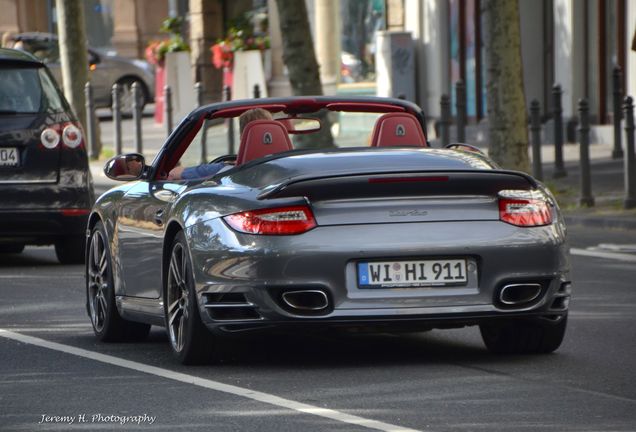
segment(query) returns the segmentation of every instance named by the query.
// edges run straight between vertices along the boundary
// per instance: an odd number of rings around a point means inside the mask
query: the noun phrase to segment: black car
[[[43,245],[54,244],[58,260],[63,263],[78,263],[84,260],[84,237],[89,211],[95,199],[83,134],[81,126],[46,66],[30,54],[12,49],[0,49],[0,253],[20,253],[27,244]]]

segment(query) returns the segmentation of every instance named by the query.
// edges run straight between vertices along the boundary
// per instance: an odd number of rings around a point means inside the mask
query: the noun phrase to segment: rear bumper
[[[232,331],[292,325],[334,327],[381,327],[398,328],[404,326],[423,329],[472,325],[495,319],[534,317],[558,317],[567,313],[571,289],[567,247],[563,227],[556,225],[524,229],[496,221],[476,221],[399,224],[370,225],[321,227],[299,236],[251,236],[230,232],[219,219],[194,226],[188,233],[201,318],[209,329]],[[358,286],[355,263],[359,260],[384,259],[420,259],[434,257],[465,258],[474,265],[473,275],[464,286],[364,289]],[[327,307],[318,311],[292,309],[281,300],[283,292],[322,291],[328,299]],[[515,285],[539,285],[540,291],[530,299],[514,305],[502,304],[499,300],[503,287]]]
[[[63,237],[79,235],[84,235],[86,229],[89,212],[87,208],[85,214],[80,210],[73,215],[73,211],[64,213],[60,210],[30,210],[0,211],[0,243],[46,244],[51,244]]]
[[[363,333],[394,332],[413,332],[426,331],[434,329],[448,329],[465,327],[512,320],[517,321],[530,321],[539,322],[547,326],[553,325],[568,314],[568,310],[552,311],[536,311],[517,312],[459,313],[447,315],[440,314],[424,315],[388,315],[340,318],[282,320],[278,321],[260,320],[224,322],[204,322],[211,332],[221,335],[275,330],[299,332],[304,331],[346,330]]]

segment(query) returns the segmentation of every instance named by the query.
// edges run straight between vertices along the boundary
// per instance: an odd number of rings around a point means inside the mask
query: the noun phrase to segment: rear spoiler
[[[264,191],[258,196],[258,200],[302,196],[314,201],[331,199],[370,198],[384,196],[398,197],[403,196],[492,196],[503,190],[509,189],[520,190],[535,190],[540,186],[532,177],[522,172],[499,170],[449,170],[445,171],[419,171],[381,172],[329,175],[318,176],[314,175],[293,177]]]

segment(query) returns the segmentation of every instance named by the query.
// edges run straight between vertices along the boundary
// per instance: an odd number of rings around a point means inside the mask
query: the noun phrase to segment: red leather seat
[[[379,117],[375,124],[371,141],[371,146],[376,147],[399,146],[419,146],[428,147],[427,141],[420,125],[417,119],[414,115],[407,113],[386,113]]]
[[[248,162],[252,160],[273,154],[291,150],[293,147],[284,126],[279,122],[271,120],[254,120],[247,124],[242,134],[236,164],[237,166]]]

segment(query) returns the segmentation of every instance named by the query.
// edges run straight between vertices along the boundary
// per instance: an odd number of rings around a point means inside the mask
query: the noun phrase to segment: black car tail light
[[[57,147],[60,141],[60,135],[53,127],[46,128],[41,134],[40,137],[41,144],[48,149],[53,149]]]
[[[52,125],[43,130],[40,136],[40,143],[47,149],[54,149],[58,147],[61,140],[65,146],[71,149],[79,148],[83,142],[83,135],[81,129],[73,123],[64,123],[62,124],[58,124]]]
[[[65,126],[62,133],[62,140],[65,145],[70,148],[77,148],[82,142],[82,133],[80,129],[74,124],[70,123]]]

